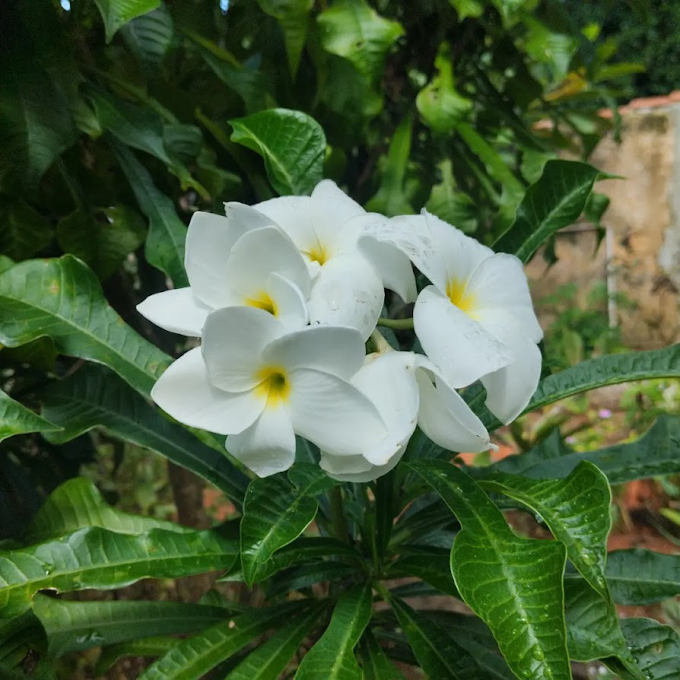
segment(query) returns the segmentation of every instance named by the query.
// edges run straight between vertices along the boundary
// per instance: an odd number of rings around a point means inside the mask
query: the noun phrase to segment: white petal
[[[305,298],[308,296],[311,284],[305,261],[290,238],[274,225],[252,230],[240,237],[233,247],[226,263],[226,276],[229,286],[248,298],[257,298],[264,288],[270,274],[277,273],[284,277],[299,288]]]
[[[248,205],[237,202],[225,202],[224,206],[226,218],[233,224],[238,225],[239,232],[239,236],[250,230],[272,225],[277,226],[275,221],[264,215],[253,207]]]
[[[408,303],[415,302],[417,295],[417,291],[415,278],[411,263],[407,256],[395,246],[390,243],[380,241],[370,236],[362,236],[359,241],[359,249],[377,270],[385,287],[395,292],[403,301]]]
[[[202,352],[212,384],[222,389],[237,392],[253,389],[261,380],[257,373],[264,367],[262,359],[262,351],[267,344],[284,333],[286,329],[281,322],[266,311],[251,307],[229,307],[212,312],[207,318],[203,331]]]
[[[203,212],[197,212],[192,217],[187,234],[185,260],[187,274],[193,293],[201,302],[214,309],[230,305],[229,288],[226,278],[226,263],[234,244],[245,231],[245,226],[221,216]]]
[[[241,433],[236,435],[231,435],[227,438],[226,445],[228,451],[259,477],[266,477],[289,469],[295,461],[295,437],[289,415],[285,406],[274,407],[267,407],[253,424]]]
[[[466,386],[487,374],[509,364],[513,360],[509,349],[488,332],[477,322],[455,306],[433,286],[428,286],[419,295],[414,308],[414,319],[415,331],[426,354],[440,370],[447,381],[453,387],[458,388]]]
[[[387,433],[385,425],[376,408],[368,398],[352,385],[334,375],[311,369],[299,369],[290,374],[292,388],[289,402],[292,422],[295,432],[325,450],[338,455],[356,455],[370,448],[385,437]]]
[[[307,251],[320,246],[319,240],[312,217],[312,198],[304,196],[286,196],[273,199],[254,205],[253,208],[279,226],[292,240],[300,251]]]
[[[485,326],[487,321],[491,323],[503,323],[502,316],[509,314],[516,318],[521,334],[536,343],[544,336],[535,314],[526,277],[521,261],[513,255],[503,254],[496,254],[480,263],[467,283],[466,292],[474,301],[473,317]]]
[[[375,328],[384,302],[384,291],[381,280],[373,266],[360,253],[339,255],[333,258],[322,267],[313,284],[308,306],[311,323],[346,326],[356,328],[360,333],[363,340],[367,339]]]
[[[356,202],[348,196],[331,180],[322,180],[312,192],[313,216],[317,225],[317,232],[321,238],[328,242],[331,249],[335,251],[338,247],[348,222],[354,218],[365,214],[365,210]]]
[[[477,452],[489,449],[489,435],[480,420],[472,411],[459,394],[449,387],[441,375],[431,363],[424,359],[419,362],[416,375],[420,393],[420,405],[418,424],[424,433],[435,443],[450,451],[461,452]]]
[[[396,455],[405,448],[416,427],[419,408],[419,393],[414,371],[415,354],[408,352],[389,352],[382,355],[375,355],[368,357],[365,364],[354,377],[351,382],[367,396],[377,408],[388,429],[388,436],[372,447],[362,451],[362,455],[372,464],[382,466],[387,464]]]
[[[358,331],[347,327],[312,326],[285,335],[272,341],[263,351],[263,359],[268,364],[281,365],[289,372],[302,368],[316,369],[348,380],[361,368],[365,354],[364,343]]]
[[[337,456],[326,453],[322,453],[319,464],[322,469],[332,478],[342,482],[365,483],[376,479],[386,474],[396,467],[403,455],[407,447],[403,447],[397,454],[393,455],[386,465],[370,465],[363,456]],[[368,469],[357,469],[361,466],[368,465]]]
[[[504,339],[514,355],[514,361],[509,365],[483,377],[481,381],[487,391],[486,404],[490,411],[506,424],[515,419],[525,408],[536,390],[540,378],[541,368],[541,354],[536,344],[529,339],[516,335]]]
[[[154,324],[168,331],[188,336],[200,337],[203,326],[210,311],[210,308],[198,301],[193,294],[190,287],[179,289],[169,290],[149,296],[137,306],[137,311]]]
[[[268,278],[265,289],[275,306],[276,316],[287,329],[296,330],[308,324],[308,311],[304,296],[298,287],[282,276],[276,273],[271,273]]]
[[[190,426],[222,434],[238,433],[251,425],[263,411],[266,401],[249,392],[229,393],[214,387],[209,380],[206,366],[203,360],[200,348],[191,350],[178,359],[166,370],[153,387],[151,397],[161,408],[178,421]]]

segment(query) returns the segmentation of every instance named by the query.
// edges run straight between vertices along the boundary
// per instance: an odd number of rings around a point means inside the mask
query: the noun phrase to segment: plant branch
[[[392,319],[380,317],[376,325],[397,330],[412,330],[414,327],[414,322],[413,318],[397,319]]]

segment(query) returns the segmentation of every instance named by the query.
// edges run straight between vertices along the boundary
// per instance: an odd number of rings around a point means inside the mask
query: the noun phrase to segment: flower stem
[[[331,515],[333,531],[335,537],[344,542],[349,542],[349,530],[346,518],[344,512],[341,486],[335,486],[332,490],[330,495],[331,505]]]
[[[375,351],[380,354],[384,354],[384,353],[392,350],[392,348],[382,334],[376,329],[372,333],[370,337],[374,347]]]
[[[378,319],[377,325],[397,330],[410,330],[414,328],[414,322],[413,318],[399,319],[391,319],[382,317]]]

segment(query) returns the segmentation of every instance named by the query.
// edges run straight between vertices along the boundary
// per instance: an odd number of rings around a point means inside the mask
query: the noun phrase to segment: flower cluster
[[[487,407],[505,423],[523,411],[538,383],[541,359],[537,344],[542,337],[520,261],[513,256],[496,253],[430,214],[390,218],[367,212],[326,179],[309,196],[276,198],[251,207],[237,203],[225,203],[226,217],[195,213],[188,230],[185,263],[190,287],[153,294],[138,306],[141,314],[168,331],[201,338],[201,345],[176,360],[157,382],[151,396],[168,414],[188,425],[227,435],[226,450],[261,477],[286,470],[295,462],[295,434],[316,444],[321,452],[320,465],[330,476],[343,481],[371,481],[392,469],[402,456],[417,425],[435,443],[451,451],[481,452],[490,446],[487,430],[456,390],[480,379],[487,391]],[[425,354],[391,350],[375,331],[384,304],[384,287],[414,306],[414,330]],[[412,264],[430,281],[418,294]],[[379,350],[366,356],[365,342],[373,335]]]

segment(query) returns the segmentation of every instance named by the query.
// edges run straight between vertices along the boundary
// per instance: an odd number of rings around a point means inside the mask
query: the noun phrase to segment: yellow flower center
[[[447,296],[454,305],[470,316],[472,316],[474,309],[477,305],[476,296],[468,292],[466,283],[453,279],[448,282],[446,290]]]
[[[274,408],[288,401],[291,390],[291,386],[284,369],[279,366],[266,366],[257,371],[256,378],[260,381],[255,390],[257,395],[267,400],[266,408]]]
[[[329,257],[328,253],[325,246],[318,244],[307,251],[303,251],[309,258],[312,262],[318,262],[322,266],[325,264]]]
[[[265,291],[261,291],[254,297],[245,299],[245,304],[249,306],[261,309],[275,316],[278,316],[278,309],[275,303]]]

